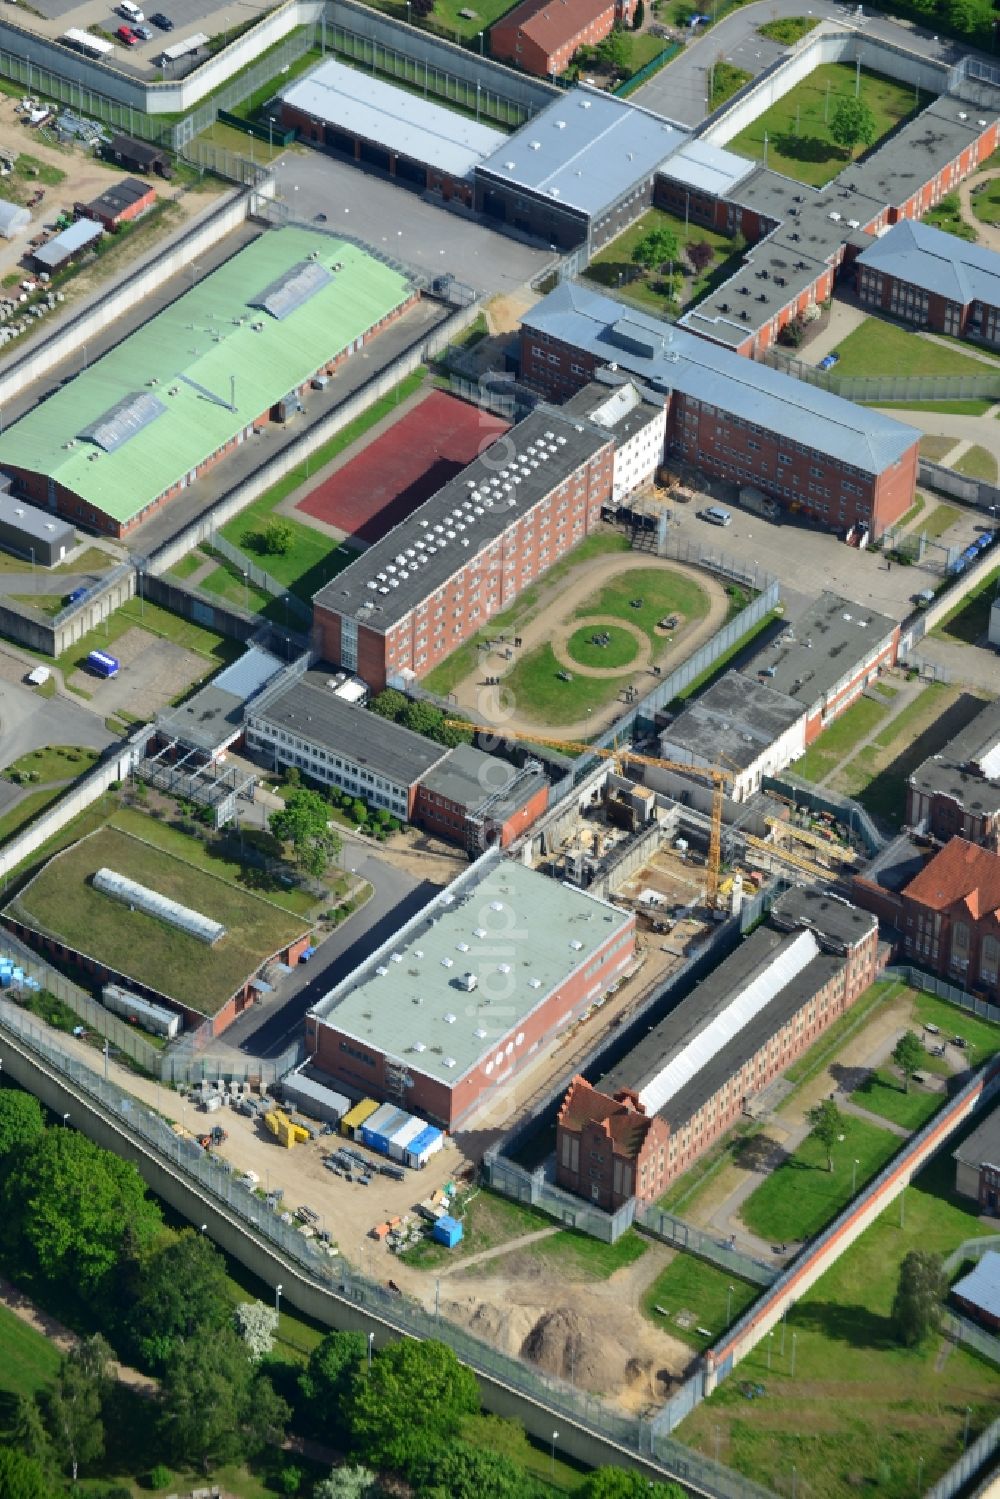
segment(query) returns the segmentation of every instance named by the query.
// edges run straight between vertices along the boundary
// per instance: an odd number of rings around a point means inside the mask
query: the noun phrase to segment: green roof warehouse
[[[286,398],[304,390],[313,376],[330,372],[417,299],[418,293],[402,274],[356,246],[315,230],[284,227],[267,231],[0,436],[0,469],[14,477],[17,488],[39,505],[105,534],[123,536],[268,421]]]

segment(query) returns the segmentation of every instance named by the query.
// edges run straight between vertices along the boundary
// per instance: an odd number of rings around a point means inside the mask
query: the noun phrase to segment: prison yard
[[[661,313],[668,309],[679,313],[697,302],[717,284],[735,272],[743,258],[743,252],[734,240],[715,230],[660,209],[651,209],[594,257],[583,272],[588,279],[643,308]],[[666,231],[676,236],[679,253],[674,264],[649,271],[636,264],[632,257],[636,248],[651,232]],[[687,252],[694,245],[706,245],[712,253],[702,269],[697,269]],[[675,296],[670,298],[668,285],[673,274]]]
[[[823,63],[726,144],[728,149],[765,163],[774,171],[814,186],[821,186],[841,172],[849,155],[834,140],[829,127],[839,100],[855,98],[856,72],[852,65]],[[919,108],[921,101],[912,88],[895,80],[861,69],[859,98],[873,111],[876,123],[875,145]]]

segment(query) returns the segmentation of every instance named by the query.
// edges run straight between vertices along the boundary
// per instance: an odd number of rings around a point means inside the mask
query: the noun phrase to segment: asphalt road
[[[27,669],[23,660],[4,654],[0,661],[0,767],[7,767],[28,751],[51,745],[77,745],[103,750],[118,737],[107,730],[102,720],[85,706],[62,696],[46,698],[12,678],[19,678]]]
[[[787,49],[760,36],[757,28],[766,21],[805,14],[824,19],[858,24],[858,7],[835,5],[804,7],[801,0],[759,0],[734,11],[687,46],[672,63],[631,96],[633,103],[686,125],[696,125],[706,117],[710,66],[721,58],[756,77]],[[931,59],[950,65],[973,49],[950,39],[938,37],[907,22],[892,20],[886,17],[862,15],[861,24],[865,34],[885,39]]]
[[[308,965],[299,965],[274,995],[239,1018],[225,1033],[225,1045],[266,1058],[279,1054],[300,1035],[304,1014],[329,990],[391,936],[441,889],[430,881],[418,881],[389,862],[387,858],[345,835],[343,865],[373,885],[374,895],[362,909],[331,934]]]

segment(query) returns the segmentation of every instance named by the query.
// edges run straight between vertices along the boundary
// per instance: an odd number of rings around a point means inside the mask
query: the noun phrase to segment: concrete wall
[[[756,87],[748,86],[735,97],[728,108],[724,107],[701,134],[702,138],[718,146],[723,146],[821,64],[839,62],[853,65],[860,57],[862,67],[911,84],[930,94],[939,95],[947,90],[949,73],[946,68],[892,44],[831,22],[823,26],[791,52],[786,61],[767,73]]]
[[[254,474],[230,491],[216,504],[158,549],[148,560],[149,572],[160,576],[198,543],[209,540],[213,534],[377,400],[428,359],[434,356],[478,315],[477,303],[455,312],[430,334],[416,342],[393,362],[329,413],[326,418],[302,432],[299,440],[290,444]]]
[[[900,628],[898,656],[901,663],[907,659],[914,645],[928,633],[984,578],[997,568],[1000,558],[995,548],[989,548],[948,587],[941,592],[929,607],[909,617]]]

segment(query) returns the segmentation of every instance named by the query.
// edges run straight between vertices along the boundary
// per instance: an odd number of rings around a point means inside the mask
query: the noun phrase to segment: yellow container
[[[352,1138],[356,1137],[356,1132],[360,1127],[380,1106],[374,1099],[364,1099],[347,1112],[340,1120],[340,1130],[343,1135]]]

